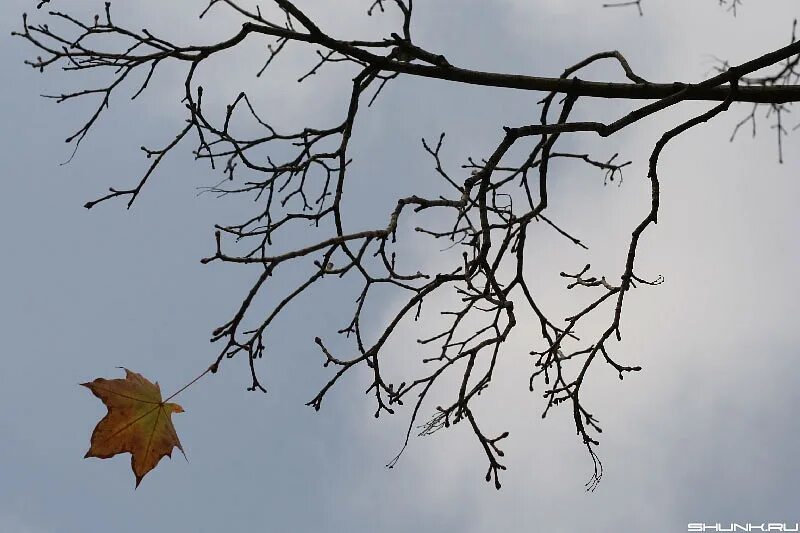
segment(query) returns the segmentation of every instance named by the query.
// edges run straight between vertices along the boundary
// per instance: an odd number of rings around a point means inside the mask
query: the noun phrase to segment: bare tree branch
[[[726,111],[734,102],[750,102],[754,110],[734,130],[753,122],[757,106],[769,106],[781,147],[786,130],[782,118],[789,104],[800,100],[800,45],[793,36],[788,45],[736,66],[721,61],[714,76],[701,82],[651,82],[639,76],[619,51],[596,53],[570,67],[557,78],[481,71],[455,65],[439,52],[426,49],[413,41],[413,4],[411,0],[373,0],[364,4],[370,16],[393,8],[403,16],[397,31],[375,41],[338,39],[290,0],[272,0],[270,12],[247,8],[235,0],[210,0],[200,14],[206,18],[222,8],[242,18],[241,29],[226,39],[207,45],[178,44],[145,30],[132,30],[113,21],[109,2],[95,19],[85,22],[59,11],[49,12],[46,24],[31,24],[26,15],[18,35],[42,54],[27,63],[40,72],[57,65],[69,72],[104,71],[112,78],[107,85],[53,96],[57,102],[99,98],[97,108],[68,140],[77,148],[136,70],[145,80],[132,88],[133,99],[146,91],[158,66],[185,67],[183,98],[186,120],[162,149],[141,148],[152,162],[134,187],[111,188],[109,193],[86,204],[87,209],[121,196],[130,208],[168,153],[194,138],[194,156],[221,170],[224,180],[204,190],[221,196],[238,195],[255,199],[255,209],[236,224],[216,225],[214,252],[201,261],[247,265],[258,270],[255,280],[231,318],[212,332],[211,341],[220,344],[211,368],[216,373],[227,359],[246,358],[252,380],[248,389],[266,391],[258,376],[256,361],[266,353],[265,337],[276,318],[301,295],[315,290],[325,278],[356,280],[355,303],[339,332],[350,341],[349,353],[339,355],[319,336],[314,340],[331,375],[307,404],[320,411],[325,398],[353,368],[369,369],[367,391],[375,401],[375,415],[392,414],[407,401],[413,404],[403,446],[388,466],[395,466],[414,432],[425,436],[466,420],[488,463],[486,479],[500,489],[503,453],[499,445],[509,432],[485,429],[472,407],[491,386],[496,367],[504,362],[502,349],[524,313],[535,317],[539,330],[526,341],[531,347],[530,389],[542,391],[545,417],[554,406],[569,405],[580,442],[586,447],[595,467],[586,488],[594,489],[603,474],[596,448],[601,427],[581,396],[589,371],[599,362],[613,368],[621,378],[642,368],[615,359],[612,343],[621,341],[624,300],[631,289],[661,284],[660,276],[649,282],[636,268],[636,253],[645,230],[657,222],[660,201],[658,161],[670,140]],[[371,104],[384,87],[403,76],[544,93],[539,116],[499,128],[497,142],[485,159],[468,158],[461,168],[449,169],[443,161],[444,133],[435,142],[421,141],[443,190],[436,197],[401,196],[378,228],[352,227],[344,203],[351,159],[350,142],[366,103]],[[583,164],[593,174],[620,183],[627,160],[555,149],[563,134],[593,131],[603,138],[687,101],[709,101],[717,105],[665,132],[651,152],[647,177],[652,191],[649,209],[632,232],[627,252],[616,273],[594,273],[590,265],[562,275],[568,290],[586,291],[589,302],[564,316],[553,317],[530,285],[530,231],[538,221],[577,247],[588,246],[548,213],[550,176],[558,164]],[[196,75],[214,55],[235,50],[247,39],[266,41],[264,64],[254,75],[261,76],[289,44],[307,46],[316,56],[312,67],[299,80],[307,80],[324,68],[350,68],[354,73],[348,98],[340,103],[340,118],[332,124],[308,125],[284,132],[263,118],[245,91],[228,105],[221,120],[207,113]],[[423,306],[455,293],[458,303],[440,312],[446,323],[435,334],[418,339],[419,358],[427,370],[394,380],[384,369],[386,346],[405,322],[419,320]],[[578,100],[586,97],[650,101],[611,123],[569,120]],[[446,244],[441,268],[431,271],[397,255],[401,229],[416,224],[416,237]],[[377,303],[376,288],[391,288],[403,302],[377,331],[364,325]],[[609,59],[619,66],[629,82],[587,81],[576,77],[584,68]],[[266,314],[255,311],[253,302],[267,287],[286,290]],[[428,421],[420,423],[432,389],[444,387],[448,401],[431,408]],[[283,250],[276,244],[298,227],[310,241]],[[583,341],[577,333],[590,319],[606,324],[599,335]],[[240,117],[256,123],[258,134],[244,134],[234,125]],[[434,212],[447,226],[436,228],[419,217],[420,212]],[[282,280],[286,273],[303,274],[303,280],[288,289]],[[642,12],[641,0],[605,6],[634,6]],[[719,2],[735,11],[739,1]],[[444,385],[454,376],[457,387]]]

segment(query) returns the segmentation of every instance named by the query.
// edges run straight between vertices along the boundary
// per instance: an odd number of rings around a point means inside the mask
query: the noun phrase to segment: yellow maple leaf
[[[139,374],[124,368],[127,376],[123,379],[112,379],[98,378],[91,382],[80,384],[88,388],[106,405],[108,412],[95,428],[91,437],[90,448],[84,457],[109,458],[120,453],[132,453],[131,466],[136,478],[137,488],[145,474],[155,467],[163,456],[171,456],[173,448],[177,446],[185,455],[171,419],[172,413],[185,412],[179,404],[163,402],[158,384],[151,382]]]

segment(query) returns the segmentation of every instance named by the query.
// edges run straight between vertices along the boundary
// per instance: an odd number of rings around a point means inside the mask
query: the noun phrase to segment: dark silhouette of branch
[[[216,225],[214,252],[201,261],[254,265],[259,275],[230,319],[213,331],[210,340],[221,345],[210,369],[217,373],[227,359],[246,358],[252,379],[248,389],[265,391],[255,364],[265,353],[265,334],[286,307],[327,279],[357,280],[355,304],[339,333],[352,341],[350,351],[340,356],[319,336],[314,340],[332,374],[307,404],[320,411],[326,397],[354,367],[369,368],[368,393],[375,399],[375,415],[392,414],[407,401],[413,405],[403,447],[389,465],[394,467],[414,432],[425,436],[466,420],[489,464],[485,478],[499,488],[503,454],[499,444],[509,433],[485,429],[472,407],[491,386],[496,367],[503,363],[503,347],[524,313],[535,317],[537,332],[530,331],[530,389],[543,392],[543,417],[560,404],[570,407],[578,436],[595,464],[587,488],[594,489],[603,474],[596,448],[601,427],[581,396],[589,371],[599,362],[613,368],[621,378],[642,368],[615,359],[613,346],[622,339],[623,308],[630,289],[663,283],[661,276],[649,281],[636,268],[636,255],[643,233],[659,219],[659,158],[670,141],[687,130],[711,120],[737,102],[752,103],[753,111],[735,129],[753,122],[757,106],[767,106],[775,120],[780,144],[786,131],[781,120],[788,104],[800,100],[800,45],[793,36],[788,45],[736,66],[721,61],[714,76],[701,82],[651,82],[639,76],[618,50],[593,54],[554,78],[473,70],[454,64],[438,51],[426,50],[413,40],[412,0],[374,0],[365,4],[370,16],[395,8],[403,18],[398,31],[375,41],[338,39],[325,32],[325,21],[315,21],[290,0],[262,2],[270,8],[250,10],[234,0],[210,0],[200,14],[207,17],[224,8],[241,17],[241,30],[213,44],[181,45],[145,30],[134,30],[113,21],[110,5],[88,22],[59,11],[49,12],[47,24],[32,24],[25,15],[19,35],[41,54],[27,63],[41,72],[56,65],[73,72],[102,71],[112,73],[108,85],[53,96],[58,102],[97,97],[96,110],[68,140],[77,148],[136,70],[145,80],[132,87],[133,99],[144,92],[158,67],[186,65],[183,95],[187,118],[161,149],[142,148],[151,163],[136,186],[117,188],[85,205],[88,209],[122,196],[131,207],[164,158],[178,146],[194,139],[194,156],[220,169],[225,178],[206,192],[256,198],[255,209],[236,224]],[[360,113],[394,80],[402,76],[433,78],[447,82],[544,92],[539,118],[499,128],[497,142],[485,159],[469,159],[460,169],[448,169],[442,158],[445,136],[421,142],[443,187],[440,195],[400,197],[379,228],[354,227],[344,202],[351,158],[350,142]],[[605,180],[621,183],[623,170],[631,162],[556,149],[561,136],[576,132],[594,132],[603,138],[687,101],[709,101],[717,105],[665,132],[650,154],[648,176],[652,194],[649,208],[632,232],[628,249],[617,272],[596,274],[588,264],[575,273],[561,272],[568,290],[586,291],[590,301],[565,317],[551,317],[530,284],[531,230],[540,221],[572,244],[587,248],[585,243],[548,214],[550,177],[556,164],[581,164]],[[255,74],[260,77],[289,44],[306,45],[316,53],[315,63],[298,81],[305,82],[324,69],[345,66],[356,72],[339,120],[332,124],[308,125],[285,132],[266,121],[243,91],[227,107],[221,119],[207,113],[196,74],[210,57],[236,49],[245,39],[267,42],[263,65]],[[427,370],[395,380],[382,369],[387,345],[404,321],[416,321],[435,295],[456,294],[459,303],[440,312],[447,322],[440,331],[418,340],[419,356]],[[441,257],[447,266],[429,272],[398,253],[399,229],[424,212],[436,212],[446,227],[417,222],[416,236],[446,244]],[[633,111],[610,123],[569,120],[577,101],[587,98],[649,100]],[[377,288],[392,288],[404,302],[378,331],[365,331],[365,321],[375,307]],[[305,275],[264,315],[253,312],[253,300],[268,287],[287,289],[280,278],[287,272]],[[612,61],[624,72],[626,83],[579,79],[582,70],[601,61]],[[429,408],[426,402],[433,387],[445,387],[445,376],[457,378],[446,403]],[[581,340],[577,332],[591,318],[606,317],[601,334]],[[310,241],[281,249],[284,235],[299,227]],[[245,118],[259,127],[258,135],[245,135],[234,125]],[[605,5],[641,8],[641,0]],[[738,0],[719,2],[735,11]]]
[[[644,16],[643,4],[643,0],[626,0],[617,2],[605,3],[601,6],[605,8],[630,7],[636,7],[639,16]],[[736,16],[738,7],[742,4],[742,0],[718,0],[718,5],[720,6],[727,7],[727,10]]]

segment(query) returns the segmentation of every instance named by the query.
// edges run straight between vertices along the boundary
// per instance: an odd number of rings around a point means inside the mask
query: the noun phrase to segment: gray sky
[[[621,383],[608,368],[597,368],[585,394],[604,428],[599,449],[606,475],[595,493],[582,491],[591,467],[565,409],[540,420],[542,398],[525,390],[529,346],[523,325],[509,344],[496,389],[478,408],[490,432],[510,430],[501,492],[484,483],[485,457],[466,426],[414,440],[395,470],[382,467],[401,445],[408,412],[376,422],[362,375],[348,378],[330,394],[320,414],[304,406],[328,376],[311,339],[341,326],[341,312],[329,299],[302,299],[277,323],[261,373],[270,394],[247,393],[248,369],[238,360],[179,396],[186,413],[173,417],[190,461],[164,459],[135,492],[127,454],[107,461],[83,460],[91,430],[106,410],[79,382],[120,375],[117,366],[130,367],[173,391],[199,373],[217,353],[207,342],[209,332],[229,317],[255,271],[228,265],[200,265],[199,259],[213,251],[212,226],[241,214],[243,201],[197,196],[197,187],[214,183],[217,175],[183,154],[169,158],[130,212],[113,202],[88,212],[80,206],[112,185],[132,184],[145,165],[137,146],[162,144],[181,121],[177,74],[164,74],[140,103],[118,97],[71,165],[58,166],[70,153],[63,140],[81,122],[89,106],[52,104],[36,95],[75,87],[78,80],[54,72],[41,77],[21,63],[36,52],[7,36],[35,0],[7,0],[0,5],[2,140],[5,182],[0,204],[4,259],[0,284],[0,331],[5,342],[0,392],[0,530],[18,533],[172,531],[459,531],[686,531],[686,522],[798,522],[798,420],[800,261],[796,135],[787,139],[783,166],[778,164],[773,132],[763,120],[759,136],[728,142],[733,125],[750,110],[741,106],[671,143],[661,159],[662,207],[658,226],[648,229],[637,259],[641,273],[665,276],[664,286],[630,293],[617,357],[645,368]],[[708,73],[713,55],[739,62],[786,44],[797,7],[793,0],[747,1],[735,19],[710,0],[647,0],[645,18],[630,10],[602,10],[600,0],[445,0],[417,5],[416,38],[462,66],[551,76],[597,50],[620,49],[642,76],[655,81],[695,81]],[[537,109],[538,95],[407,79],[392,85],[373,108],[362,115],[353,142],[355,199],[371,199],[359,214],[365,224],[383,221],[393,197],[417,190],[434,191],[432,167],[418,141],[447,130],[446,161],[454,171],[467,155],[484,156],[499,140],[502,125],[524,123]],[[708,105],[696,104],[671,111],[601,142],[588,134],[569,141],[575,150],[634,159],[622,187],[602,187],[602,176],[580,166],[564,166],[553,180],[552,215],[591,245],[588,254],[541,231],[540,289],[555,307],[565,304],[556,273],[590,262],[611,275],[619,272],[629,231],[647,209],[646,159],[662,131]],[[341,117],[346,78],[331,71],[297,88],[292,81],[313,59],[308,52],[289,55],[257,90],[277,123],[327,125]],[[197,2],[120,2],[117,19],[185,40],[228,34],[238,21],[196,22]],[[322,21],[341,35],[367,34],[394,26],[395,18],[366,19],[366,0],[316,6]],[[209,75],[209,98],[223,103],[258,69],[261,58],[251,49]],[[629,104],[594,102],[581,105],[578,116],[608,119],[624,113]],[[412,330],[393,346],[388,368],[402,372],[416,336]],[[52,7],[81,11],[100,2],[55,0]],[[593,75],[619,75],[599,68]]]

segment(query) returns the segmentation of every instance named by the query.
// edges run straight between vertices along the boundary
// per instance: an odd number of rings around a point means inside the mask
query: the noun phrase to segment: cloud
[[[526,390],[532,334],[523,322],[504,352],[494,391],[475,406],[490,432],[510,430],[502,492],[482,482],[486,464],[480,448],[464,424],[427,438],[414,438],[395,470],[381,468],[401,446],[409,410],[374,421],[371,399],[362,393],[369,376],[355,375],[334,390],[319,414],[302,406],[328,376],[310,338],[338,327],[350,301],[332,290],[300,302],[273,331],[262,371],[269,395],[244,395],[248,372],[242,361],[230,361],[219,374],[185,393],[187,414],[177,424],[192,463],[169,462],[133,495],[126,460],[81,461],[96,413],[75,384],[125,364],[175,390],[215,355],[206,333],[225,319],[253,277],[252,269],[201,267],[196,260],[211,249],[210,224],[241,214],[241,204],[194,197],[196,187],[218,177],[188,160],[172,159],[132,212],[111,208],[86,215],[80,204],[115,181],[134,178],[141,161],[121,147],[138,145],[181,118],[179,71],[165,72],[144,104],[118,102],[73,165],[57,167],[61,137],[83,117],[80,109],[42,105],[30,92],[49,92],[65,78],[39,78],[18,64],[30,51],[18,43],[1,54],[16,82],[5,87],[2,155],[9,178],[0,209],[6,236],[2,321],[8,332],[0,404],[18,405],[22,397],[35,419],[18,409],[0,410],[2,465],[10,511],[0,514],[0,530],[77,531],[137,530],[153,522],[172,530],[210,531],[251,529],[381,531],[557,531],[680,530],[689,520],[794,520],[796,416],[798,280],[796,156],[788,139],[785,165],[776,164],[773,131],[727,143],[731,129],[747,109],[740,107],[671,143],[662,158],[662,209],[659,224],[647,230],[638,260],[643,276],[665,275],[665,285],[630,292],[617,358],[645,368],[622,381],[602,364],[593,372],[585,395],[604,427],[599,450],[607,471],[595,494],[581,491],[592,466],[564,409],[540,420],[544,400]],[[551,75],[598,49],[620,49],[645,76],[656,81],[700,79],[710,66],[706,53],[744,59],[787,41],[789,28],[774,21],[797,10],[792,2],[747,5],[735,20],[712,1],[649,2],[644,19],[624,10],[604,10],[595,2],[466,1],[417,3],[419,40],[467,67]],[[536,115],[538,95],[450,85],[436,80],[397,80],[360,119],[353,141],[353,226],[382,225],[398,194],[443,191],[418,141],[447,129],[445,163],[456,173],[467,155],[482,157],[499,141],[503,125],[523,123]],[[646,160],[661,132],[708,105],[691,103],[603,141],[587,135],[570,142],[576,150],[634,159],[621,187],[602,185],[602,175],[565,163],[553,174],[552,215],[591,246],[587,254],[544,227],[536,229],[536,266],[530,273],[547,305],[557,313],[571,308],[557,273],[590,261],[598,271],[617,277],[632,225],[644,214],[649,192],[644,176]],[[287,56],[267,78],[251,80],[263,57],[263,42],[255,41],[242,57],[226,57],[203,74],[211,98],[221,105],[246,82],[271,118],[291,126],[301,119],[325,122],[339,120],[347,74],[324,73],[301,85],[284,84],[313,63],[313,51]],[[229,35],[239,22],[232,17],[197,22],[197,2],[115,3],[119,19],[188,41]],[[307,4],[340,35],[379,33],[396,24],[395,13],[366,19],[364,2]],[[419,355],[418,326],[403,327],[387,353],[387,372],[402,374]],[[616,119],[634,104],[596,102],[579,105],[576,116]],[[436,247],[405,251],[436,269]],[[400,303],[389,298],[376,301],[375,325]],[[9,22],[32,3],[16,1],[0,7]],[[610,64],[587,73],[593,78],[622,77]],[[61,7],[91,12],[99,3],[63,1]],[[435,327],[431,312],[422,328]]]
[[[644,371],[619,381],[612,370],[596,364],[585,399],[605,429],[599,451],[606,465],[606,477],[597,492],[587,497],[579,487],[592,467],[573,431],[570,416],[563,408],[538,421],[544,400],[524,389],[532,364],[526,356],[537,333],[522,325],[503,351],[494,389],[474,404],[492,434],[510,429],[503,490],[498,496],[480,481],[486,465],[481,449],[467,428],[459,427],[413,441],[398,467],[403,480],[416,480],[418,486],[412,495],[424,509],[435,506],[457,509],[466,531],[515,530],[536,524],[537,529],[563,531],[683,527],[686,521],[716,518],[788,519],[786,503],[759,498],[742,508],[734,504],[747,494],[782,493],[771,483],[788,481],[783,468],[797,469],[790,443],[798,431],[797,424],[768,424],[769,430],[758,429],[760,420],[791,419],[797,366],[791,355],[800,341],[793,325],[800,286],[794,276],[800,256],[790,243],[799,221],[791,201],[800,191],[793,170],[796,160],[778,166],[772,139],[726,141],[743,108],[736,106],[713,124],[687,133],[668,147],[660,164],[663,194],[658,226],[648,229],[638,256],[639,272],[650,278],[662,273],[667,281],[662,287],[633,290],[626,304],[622,343],[613,351],[621,361],[644,365]],[[662,132],[708,106],[696,104],[665,114],[624,133],[613,150],[636,160],[621,188],[599,186],[589,170],[560,169],[553,179],[563,184],[551,206],[558,219],[591,244],[591,251],[581,256],[613,280],[621,271],[629,231],[647,210],[649,190],[643,179],[647,156]],[[408,377],[425,354],[413,341],[442,322],[429,312],[421,323],[401,327],[385,356],[384,370]],[[535,278],[565,269],[557,253],[561,244],[540,234],[542,252],[528,275]],[[364,429],[364,436],[379,447],[388,447],[385,427]],[[562,7],[552,11],[526,4],[512,7],[546,17],[565,17]],[[543,281],[544,300],[555,306],[565,291]],[[716,41],[709,36],[689,41],[695,49],[713,47]],[[680,76],[680,64],[667,61],[662,77]],[[427,305],[429,311],[446,308],[447,298],[437,296]],[[531,38],[556,41],[559,36],[539,31]],[[401,441],[402,423],[391,423],[396,442]],[[684,42],[672,50],[680,56],[690,47]],[[573,267],[583,266],[577,254],[572,254]],[[588,138],[582,150],[599,145]],[[592,102],[585,115],[604,104]],[[767,390],[782,391],[779,402]],[[670,39],[648,45],[666,47]]]

